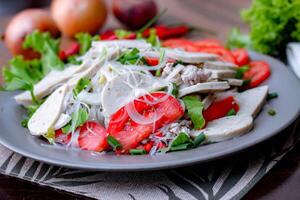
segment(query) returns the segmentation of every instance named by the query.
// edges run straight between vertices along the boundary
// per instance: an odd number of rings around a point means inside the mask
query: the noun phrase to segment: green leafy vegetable
[[[205,120],[202,114],[203,108],[203,103],[196,97],[198,96],[185,96],[183,99],[183,100],[188,112],[188,115],[191,119],[194,125],[194,129],[199,129],[203,128],[205,124]]]
[[[230,109],[226,116],[232,116],[236,115],[236,111],[232,108],[233,109]]]
[[[31,32],[33,33],[27,35],[23,44],[23,47],[26,49],[31,48],[40,53],[41,55],[42,71],[44,75],[54,69],[58,70],[62,70],[64,68],[64,64],[57,55],[59,49],[59,45],[60,41],[55,39],[51,37],[49,32],[44,32],[42,33],[38,31]]]
[[[269,93],[267,97],[267,99],[268,101],[273,99],[278,98],[278,93],[274,92],[273,93]]]
[[[173,141],[171,143],[171,147],[173,147],[183,144],[190,143],[191,141],[190,137],[185,133],[183,132],[181,133],[179,133],[179,135],[175,137]]]
[[[276,115],[276,111],[274,109],[270,109],[269,108],[268,113],[270,116],[275,116]]]
[[[148,153],[143,149],[130,149],[129,152],[131,155],[143,155]]]
[[[41,62],[38,60],[25,61],[22,56],[16,56],[10,60],[8,66],[4,67],[2,71],[3,79],[4,77],[5,84],[4,86],[5,90],[26,90],[27,88],[27,83],[34,84],[40,80],[44,75],[43,75]]]
[[[147,42],[153,46],[157,47],[161,46],[160,45],[159,39],[156,33],[156,29],[152,28],[149,30],[150,35],[149,36],[146,40]]]
[[[136,48],[133,49],[129,51],[124,52],[118,59],[117,61],[121,63],[122,64],[126,65],[131,64],[147,64],[147,63],[143,57],[139,55],[140,51]]]
[[[93,41],[95,41],[99,40],[99,36],[98,35],[94,36],[93,36],[88,33],[79,33],[75,35],[75,37],[77,41],[80,45],[80,50],[79,54],[82,55],[86,53],[90,48]]]
[[[185,150],[198,147],[205,139],[205,135],[202,133],[197,136],[194,140],[190,140],[192,139],[185,133],[181,133],[175,138],[174,138],[169,147],[164,151],[178,151]]]
[[[81,78],[77,83],[75,88],[73,90],[74,96],[76,96],[83,90],[89,86],[91,82],[91,80],[87,78]]]
[[[119,38],[117,39],[123,39],[130,35],[131,34],[133,33],[130,31],[129,31],[122,29],[117,29],[115,30],[114,31],[115,35]]]
[[[202,133],[198,135],[193,141],[193,146],[194,148],[199,146],[201,143],[202,145],[202,143],[206,138],[205,134]]]
[[[236,69],[236,73],[235,78],[242,79],[244,75],[244,73],[248,71],[249,69],[249,67],[247,66],[242,66],[244,67],[240,67]]]
[[[177,84],[173,82],[172,85],[173,85],[173,89],[171,93],[173,94],[171,95],[175,95],[173,96],[177,97],[179,92],[179,88]]]
[[[71,120],[69,123],[62,128],[62,132],[65,134],[67,134],[71,132],[72,131],[76,130],[76,128],[77,128],[85,123],[88,119],[88,113],[86,109],[82,108],[81,108],[76,112],[72,113]],[[72,127],[74,127],[74,130],[72,130]]]
[[[299,12],[300,8],[300,4],[299,0],[254,0],[250,8],[242,12],[242,16],[245,21],[249,23],[251,31],[250,32],[250,36],[252,43],[254,49],[260,52],[268,54],[272,54],[281,53],[277,51],[285,51],[286,44],[291,41],[300,41],[300,17]]]
[[[107,140],[108,144],[112,147],[114,151],[117,149],[121,148],[121,145],[118,140],[113,137],[114,136],[109,135],[107,138]]]
[[[242,34],[238,28],[233,28],[228,37],[228,38],[226,46],[227,48],[232,49],[239,48],[243,48],[252,49],[251,40],[249,36],[250,35],[246,35]]]

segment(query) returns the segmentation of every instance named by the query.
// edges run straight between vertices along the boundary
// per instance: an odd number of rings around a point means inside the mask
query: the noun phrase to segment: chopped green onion
[[[244,80],[242,86],[246,86],[246,85],[250,84],[251,80]]]
[[[179,92],[177,84],[173,82],[172,85],[173,85],[173,89],[171,93],[173,94],[171,95],[175,95],[173,96],[177,97]]]
[[[278,93],[274,92],[273,93],[269,93],[267,97],[267,99],[268,101],[274,99],[278,97]]]
[[[107,139],[108,144],[112,147],[114,151],[122,147],[118,140],[116,139],[112,136],[108,136]]]
[[[206,138],[205,134],[202,133],[198,135],[193,141],[193,146],[194,148],[199,146]]]
[[[143,149],[130,149],[129,152],[131,155],[143,155],[148,153]]]
[[[161,76],[161,69],[157,69],[155,72],[155,76],[157,77]]]
[[[226,116],[231,116],[236,115],[236,112],[233,108],[231,109],[230,110],[227,114]]]
[[[189,149],[193,147],[193,144],[191,143],[186,143],[178,145],[177,145],[170,148],[170,151],[178,151],[185,150]]]
[[[268,109],[268,114],[271,116],[275,116],[276,115],[276,111],[274,109],[270,109],[269,111]]]

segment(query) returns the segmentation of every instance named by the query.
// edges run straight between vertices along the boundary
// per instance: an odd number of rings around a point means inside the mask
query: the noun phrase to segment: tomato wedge
[[[238,66],[242,66],[246,65],[250,62],[250,58],[246,49],[236,49],[232,51],[232,54],[235,59],[235,61]]]
[[[222,47],[222,43],[219,41],[215,39],[200,39],[202,40],[198,40],[194,42],[194,45],[201,48],[216,47]]]
[[[159,61],[159,58],[155,57],[144,57],[145,60],[149,66],[154,66],[158,65]]]
[[[229,97],[223,99],[215,102],[210,106],[203,112],[203,115],[206,121],[207,122],[224,117],[226,116],[228,112],[232,109],[234,109],[236,113],[238,112],[239,108],[239,107],[235,100],[233,96],[229,96]]]
[[[248,71],[244,73],[244,75],[243,79],[246,80],[250,80],[250,82],[247,86],[246,84],[246,88],[253,88],[258,86],[259,85],[268,78],[271,74],[271,70],[269,64],[263,61],[253,61],[249,63],[249,69]]]
[[[108,148],[108,144],[106,140],[108,134],[103,126],[96,122],[90,121],[88,122],[86,122],[80,129],[80,133],[78,139],[78,143],[80,148],[84,150],[98,151],[102,151],[107,149]]]
[[[55,142],[58,143],[62,144],[66,144],[70,141],[71,137],[71,134],[64,134],[62,131],[62,129],[59,129],[55,131]]]
[[[120,153],[128,153],[129,150],[135,148],[139,145],[141,141],[149,137],[151,133],[153,133],[160,128],[165,125],[173,122],[179,119],[185,113],[179,101],[175,98],[163,92],[156,92],[141,97],[128,104],[120,109],[115,113],[111,117],[107,130],[107,132],[119,141],[122,146]],[[142,121],[137,122],[136,123],[137,119],[133,119],[129,116],[132,116],[132,112],[141,117],[145,122],[141,123]]]
[[[222,60],[227,62],[234,63],[235,63],[235,60],[231,52],[223,47],[219,46],[221,47],[209,47],[199,48],[199,52],[215,54],[220,56]]]

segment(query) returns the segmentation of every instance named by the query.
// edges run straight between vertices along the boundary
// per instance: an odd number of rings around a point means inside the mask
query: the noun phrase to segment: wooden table
[[[183,0],[156,0],[161,8],[168,8],[168,15],[164,16],[162,20],[170,22],[179,22],[177,21],[187,22],[193,26],[207,29],[217,33],[213,36],[207,34],[201,33],[200,36],[205,37],[217,37],[225,41],[227,32],[234,26],[239,26],[243,31],[247,30],[246,25],[241,22],[239,15],[239,10],[250,5],[251,0]],[[267,175],[246,195],[245,199],[279,200],[284,199],[292,200],[293,199],[300,199],[300,193],[299,189],[300,183],[300,144],[297,147],[275,166],[268,175]],[[1,175],[0,176],[0,199],[20,199],[41,200],[54,199],[58,200],[79,199],[85,199],[81,197],[75,197],[69,194],[65,194],[48,188],[46,188],[17,179]],[[0,31],[3,31],[10,17],[0,17]],[[7,62],[10,57],[9,53],[0,54],[0,66]],[[111,16],[108,21],[107,26],[119,26]],[[0,44],[0,51],[4,49],[3,44]]]

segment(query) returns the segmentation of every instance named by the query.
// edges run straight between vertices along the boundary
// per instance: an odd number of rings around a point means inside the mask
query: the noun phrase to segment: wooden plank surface
[[[251,0],[157,0],[160,9],[167,8],[169,13],[161,20],[170,23],[178,23],[178,21],[188,23],[193,26],[212,30],[217,35],[201,34],[196,37],[216,37],[225,41],[228,31],[234,26],[239,26],[242,30],[246,31],[247,27],[240,19],[239,15],[240,9],[250,5]],[[300,145],[296,149],[285,158],[259,183],[246,195],[245,199],[279,200],[284,199],[300,199],[300,193],[299,189],[300,183]],[[20,199],[41,200],[54,199],[58,200],[67,199],[84,199],[81,197],[76,197],[58,192],[51,189],[42,187],[10,177],[0,175],[0,199]],[[9,60],[10,55],[1,42],[0,47],[0,67]],[[5,26],[8,22],[11,16],[2,16],[0,19],[0,32],[4,31]],[[111,16],[110,16],[105,27],[117,27],[121,25]],[[109,8],[111,1],[107,0]]]

